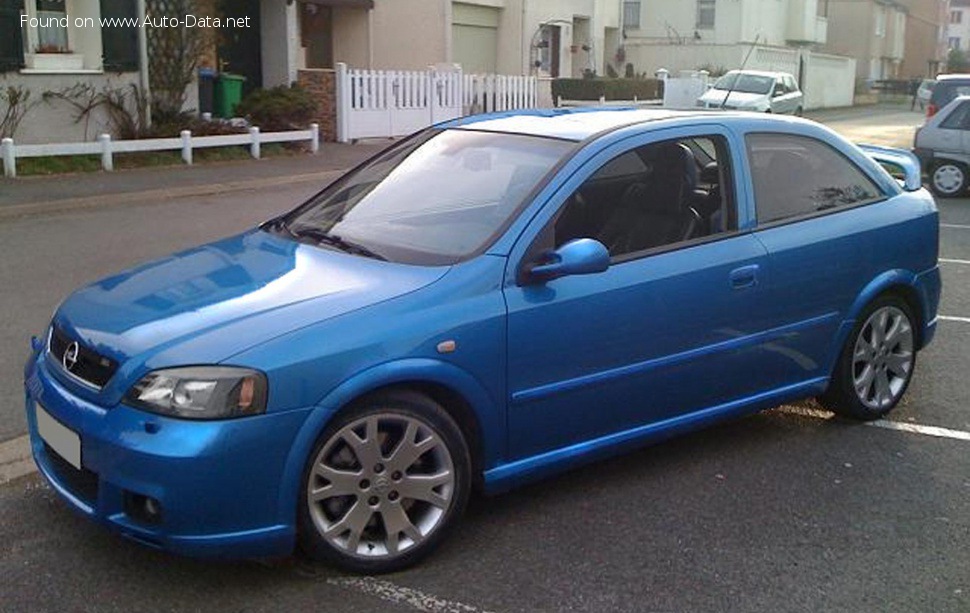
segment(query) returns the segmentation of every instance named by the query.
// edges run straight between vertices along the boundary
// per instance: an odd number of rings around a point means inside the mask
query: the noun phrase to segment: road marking
[[[29,437],[25,435],[16,439],[0,443],[0,485],[32,473],[36,470],[31,455]]]
[[[966,323],[970,323],[970,317],[965,317],[943,316],[938,316],[937,319],[943,321],[950,321]]]
[[[940,228],[963,229],[970,229],[970,225],[960,224],[940,224]]]
[[[865,424],[870,426],[887,429],[913,433],[942,438],[947,438],[959,440],[970,441],[970,432],[961,431],[933,426],[926,426],[915,424],[885,420],[879,420]]]
[[[443,599],[433,595],[414,589],[397,585],[391,582],[371,577],[356,577],[354,578],[332,578],[327,580],[327,584],[352,589],[373,596],[390,603],[408,606],[417,610],[429,613],[485,613],[485,611],[473,606]]]
[[[967,265],[970,264],[970,260],[952,259],[940,258],[939,261],[940,263],[957,264],[963,264]]]
[[[929,426],[881,419],[876,421],[866,422],[862,425],[905,432],[940,438],[946,438],[965,441],[970,441],[970,432],[950,429],[936,426]],[[798,406],[785,405],[775,410],[783,413],[824,420],[832,420],[836,415],[829,411]]]

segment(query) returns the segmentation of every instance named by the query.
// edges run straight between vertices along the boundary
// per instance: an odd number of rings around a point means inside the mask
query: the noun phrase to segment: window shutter
[[[133,26],[121,27],[118,23],[128,20],[137,20],[136,3],[131,0],[100,0],[101,18],[106,25],[102,27],[102,41],[104,70],[111,72],[126,72],[137,71],[139,66],[138,28]],[[115,19],[119,21],[115,23],[110,22]]]
[[[0,72],[21,69],[24,65],[24,53],[20,20],[22,4],[22,0],[0,0]]]

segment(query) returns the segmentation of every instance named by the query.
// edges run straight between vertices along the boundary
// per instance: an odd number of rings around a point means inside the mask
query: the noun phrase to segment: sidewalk
[[[14,179],[0,179],[0,219],[54,210],[74,209],[101,204],[130,202],[149,195],[154,199],[177,198],[317,180],[323,182],[332,177],[334,172],[349,169],[388,146],[391,141],[355,145],[322,142],[318,154],[288,157],[151,168],[67,175],[39,176]]]

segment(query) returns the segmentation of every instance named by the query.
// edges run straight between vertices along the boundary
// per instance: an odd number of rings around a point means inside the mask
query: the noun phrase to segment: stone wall
[[[327,69],[306,69],[298,71],[298,84],[313,95],[317,102],[317,115],[315,120],[320,126],[321,139],[327,141],[336,141],[337,112],[336,89],[336,71]]]

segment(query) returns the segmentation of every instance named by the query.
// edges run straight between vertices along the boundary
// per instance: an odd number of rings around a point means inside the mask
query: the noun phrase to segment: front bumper
[[[310,410],[297,410],[226,421],[194,422],[167,418],[120,405],[107,409],[83,400],[70,392],[70,383],[57,379],[42,354],[31,360],[26,372],[26,410],[33,455],[41,474],[73,509],[126,537],[157,548],[192,556],[237,558],[285,555],[292,551],[295,540],[295,501],[283,496],[287,459],[294,441]],[[80,471],[58,455],[37,433],[38,403],[55,419],[81,437],[81,467]],[[132,509],[132,501],[151,497],[161,505],[161,515],[150,521]]]

